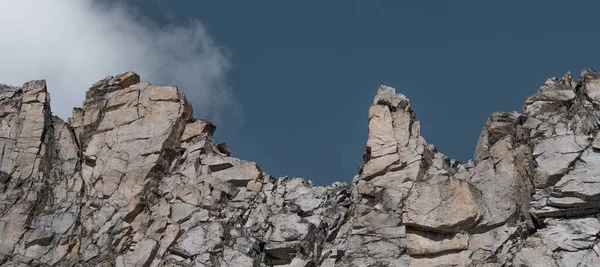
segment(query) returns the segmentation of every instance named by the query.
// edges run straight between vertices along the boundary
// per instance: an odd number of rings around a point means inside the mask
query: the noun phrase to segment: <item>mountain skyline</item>
[[[318,184],[330,184],[335,181],[350,181],[354,176],[367,140],[366,121],[368,108],[379,85],[391,86],[411,100],[424,137],[441,152],[462,162],[472,158],[477,138],[489,115],[496,111],[522,111],[524,98],[535,93],[544,80],[552,76],[562,77],[569,70],[575,77],[582,68],[599,68],[598,38],[594,36],[595,10],[600,4],[584,0],[567,6],[562,1],[481,3],[475,1],[410,3],[342,1],[285,3],[275,1],[247,2],[147,1],[129,0],[125,1],[83,1],[78,5],[51,5],[52,13],[27,7],[26,3],[5,9],[4,23],[13,27],[0,29],[8,41],[1,44],[0,57],[12,62],[0,68],[0,81],[18,85],[32,78],[47,79],[54,100],[53,110],[68,114],[71,107],[80,106],[88,86],[108,74],[135,71],[154,84],[176,85],[188,95],[196,111],[196,117],[211,120],[218,127],[214,138],[229,145],[235,156],[260,163],[264,170],[276,176],[304,177]],[[30,35],[20,34],[41,24],[53,25],[38,33],[47,40],[43,46],[29,44]],[[88,14],[75,17],[68,14]],[[71,34],[83,31],[90,34]]]

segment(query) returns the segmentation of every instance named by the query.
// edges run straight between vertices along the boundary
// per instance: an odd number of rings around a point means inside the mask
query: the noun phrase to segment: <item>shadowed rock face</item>
[[[130,72],[101,80],[89,89],[82,107],[76,109],[67,123],[52,115],[45,81],[31,81],[20,87],[0,86],[0,266],[427,266],[599,266],[600,192],[600,74],[585,69],[577,80],[570,75],[547,80],[537,93],[526,100],[523,112],[498,112],[491,115],[482,130],[472,161],[462,164],[443,155],[420,135],[420,125],[407,98],[389,87],[381,85],[369,110],[367,150],[353,182],[320,187],[300,178],[272,178],[255,163],[234,158],[225,144],[216,144],[212,138],[215,127],[208,121],[194,119],[191,105],[182,92],[172,86],[157,86],[142,82],[137,74]]]

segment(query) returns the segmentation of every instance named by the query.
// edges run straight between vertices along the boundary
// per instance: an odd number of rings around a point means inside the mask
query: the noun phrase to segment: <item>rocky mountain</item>
[[[482,130],[473,159],[464,164],[446,157],[420,135],[420,125],[407,98],[386,86],[380,86],[369,110],[369,133],[363,162],[352,182],[320,187],[300,178],[273,178],[254,163],[232,157],[227,145],[215,143],[212,136],[216,128],[208,121],[194,119],[191,105],[176,87],[150,85],[133,72],[105,78],[88,89],[82,108],[75,108],[68,123],[52,115],[45,80],[30,81],[21,87],[0,86],[0,266],[322,266],[600,266],[600,137],[600,73],[585,69],[576,80],[570,74],[547,80],[537,93],[526,100],[523,112],[499,112],[491,115]]]

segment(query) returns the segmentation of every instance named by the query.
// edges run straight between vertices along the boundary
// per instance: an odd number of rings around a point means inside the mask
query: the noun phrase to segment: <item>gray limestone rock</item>
[[[31,81],[19,87],[0,85],[0,266],[7,266],[447,266],[600,266],[599,230],[600,201],[600,73],[585,69],[578,79],[570,75],[548,79],[535,94],[526,100],[523,112],[496,112],[490,116],[483,128],[472,160],[464,164],[445,156],[423,138],[410,101],[392,87],[380,86],[367,115],[369,131],[364,159],[352,182],[320,187],[300,178],[273,178],[262,170],[258,164],[231,157],[231,152],[224,143],[216,143],[212,137],[216,127],[207,121],[194,119],[191,104],[175,86],[157,86],[144,82],[133,72],[108,77],[89,87],[84,103],[66,122],[52,115],[45,81]]]
[[[438,176],[432,177],[422,182],[415,183],[405,201],[405,207],[403,211],[403,223],[408,226],[441,232],[451,233],[455,233],[470,229],[476,225],[482,217],[481,210],[481,192],[467,182],[462,180]]]

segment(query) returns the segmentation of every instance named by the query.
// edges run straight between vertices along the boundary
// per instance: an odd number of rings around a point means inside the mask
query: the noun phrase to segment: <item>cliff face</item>
[[[600,140],[596,139],[600,123],[600,74],[586,69],[577,80],[567,76],[547,80],[537,93],[526,100],[523,113],[501,112],[492,114],[483,129],[472,161],[462,164],[441,154],[422,137],[409,100],[389,87],[381,86],[369,110],[369,134],[364,160],[352,182],[322,187],[301,179],[272,178],[255,163],[233,158],[225,144],[216,144],[211,136],[215,128],[209,121],[192,119],[192,106],[176,87],[150,85],[131,72],[101,80],[88,90],[83,107],[74,109],[73,118],[65,122],[51,114],[45,81],[31,81],[20,87],[0,86],[0,266],[411,266],[600,266],[598,239],[600,232]]]

